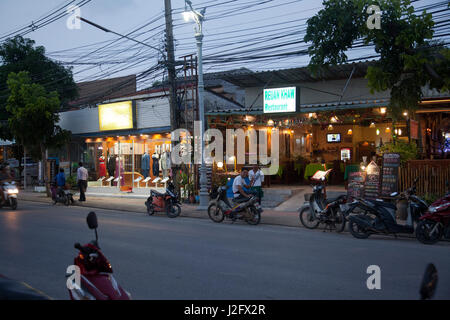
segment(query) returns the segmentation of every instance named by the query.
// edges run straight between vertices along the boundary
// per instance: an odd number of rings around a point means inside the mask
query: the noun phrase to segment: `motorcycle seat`
[[[343,195],[339,195],[341,196],[331,198],[327,198],[325,201],[325,204],[328,204],[341,199],[342,199],[346,197]]]
[[[154,190],[151,190],[151,195],[153,196],[160,197],[164,196],[164,194]]]
[[[372,200],[368,200],[377,206],[389,208],[395,210],[397,210],[397,208],[395,204],[383,201]]]
[[[238,204],[246,202],[250,199],[246,198],[241,198],[239,199],[235,198],[234,197],[233,202]]]

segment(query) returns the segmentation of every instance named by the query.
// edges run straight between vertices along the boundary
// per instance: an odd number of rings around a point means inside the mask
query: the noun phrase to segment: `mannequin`
[[[116,161],[115,156],[110,154],[108,157],[107,167],[108,175],[111,177],[115,175],[115,173]]]
[[[165,151],[161,156],[161,168],[163,172],[163,176],[164,178],[169,176],[169,171],[171,167],[171,163],[170,154],[168,151]]]
[[[122,177],[121,186],[124,182],[124,164],[122,158],[120,161],[120,176]],[[115,157],[116,159],[116,165],[115,174],[115,178],[117,178],[119,174],[119,157]]]
[[[149,176],[150,164],[150,157],[148,153],[147,154],[147,150],[142,157],[141,168],[142,173],[144,177],[145,178],[147,178]]]
[[[99,173],[98,178],[105,177],[106,177],[106,160],[104,156],[102,154],[99,159]]]
[[[155,150],[155,152],[152,156],[152,172],[153,176],[158,177],[159,177],[160,166],[159,165],[159,157],[158,152],[157,154]]]

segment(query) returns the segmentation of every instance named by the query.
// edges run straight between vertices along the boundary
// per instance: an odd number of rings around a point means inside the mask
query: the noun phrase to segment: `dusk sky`
[[[204,42],[205,72],[228,70],[243,67],[256,71],[304,66],[310,61],[308,55],[294,55],[289,57],[249,60],[248,57],[290,52],[306,49],[307,45],[302,42],[305,31],[306,19],[314,15],[321,7],[321,1],[314,0],[193,0],[194,9],[200,10],[206,6],[206,20],[204,24]],[[81,22],[81,29],[68,29],[67,24],[68,15],[64,15],[58,20],[25,35],[45,47],[49,56],[74,67],[74,76],[76,81],[83,81],[107,78],[143,72],[156,64],[158,52],[152,49],[125,39],[113,42],[119,38]],[[164,0],[45,0],[41,1],[27,0],[1,0],[0,5],[0,35],[4,36],[23,27],[27,26],[59,8],[66,8],[71,4],[86,3],[81,8],[81,16],[111,30],[123,34],[137,30],[129,36],[159,48],[163,49],[165,23],[164,16]],[[187,54],[196,53],[193,24],[184,22],[180,14],[184,9],[184,0],[172,0],[176,54],[177,60]],[[351,50],[348,58],[357,58],[371,56],[375,53],[365,47]],[[160,79],[164,74],[160,71],[152,73],[140,81],[140,87],[149,85],[154,81]],[[238,59],[236,61],[221,64],[218,59],[208,61],[208,57]],[[423,0],[415,3],[416,8],[424,5],[443,2]],[[61,14],[67,10],[60,10]]]

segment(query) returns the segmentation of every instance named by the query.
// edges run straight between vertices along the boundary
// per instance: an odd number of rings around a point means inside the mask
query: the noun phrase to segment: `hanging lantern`
[[[329,132],[330,131],[333,130],[333,126],[330,124],[328,127]]]
[[[386,114],[386,108],[384,107],[382,108],[380,108],[380,113],[382,114]]]
[[[380,130],[378,129],[376,129],[376,134],[377,136],[380,135]]]
[[[390,133],[391,131],[391,130],[388,126],[385,130],[385,133]]]
[[[372,121],[369,127],[371,128],[375,128],[375,123],[373,122]]]
[[[352,135],[353,133],[352,129],[348,129],[347,135]]]
[[[338,118],[336,116],[332,116],[334,117],[331,117],[330,122],[335,123],[339,122],[338,121]]]
[[[274,121],[271,119],[269,119],[267,123],[269,126],[274,126]]]

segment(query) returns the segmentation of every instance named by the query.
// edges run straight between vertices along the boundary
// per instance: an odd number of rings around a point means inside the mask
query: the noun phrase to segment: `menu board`
[[[364,186],[364,198],[367,199],[376,199],[379,197],[380,181],[380,169],[374,161],[373,161],[367,166],[366,171],[366,178]]]
[[[392,193],[398,191],[398,176],[400,164],[400,155],[397,153],[385,153],[383,156],[382,182],[381,187],[381,197],[388,197]]]
[[[360,198],[363,197],[364,193],[364,185],[366,172],[350,172],[348,178],[348,182],[347,195],[348,201],[352,201],[352,199],[356,197]]]

